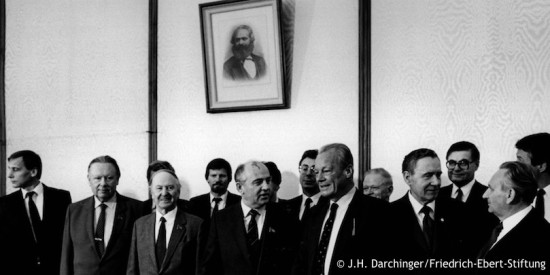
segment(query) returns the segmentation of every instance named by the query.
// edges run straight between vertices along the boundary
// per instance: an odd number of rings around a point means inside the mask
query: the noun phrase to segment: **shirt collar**
[[[165,218],[166,222],[170,222],[174,221],[176,216],[177,210],[178,209],[177,206],[175,208],[163,215],[158,211],[156,211],[156,222],[158,223],[160,222],[160,218],[163,217]]]
[[[117,199],[117,194],[115,191],[115,193],[108,201],[104,202],[102,202],[108,206],[106,207],[112,208],[116,205]],[[102,203],[95,195],[94,198],[94,202],[95,200],[94,208],[96,208]]]
[[[219,199],[220,197],[224,203],[225,202],[227,201],[228,191],[225,192],[225,193],[220,196],[219,195]],[[214,198],[218,197],[211,192],[210,193],[210,203],[212,203]]]
[[[459,188],[462,190],[464,200],[466,200],[468,197],[475,182],[475,177],[474,179],[465,185]],[[451,196],[454,197],[454,193],[455,195],[459,187],[455,184],[453,182],[452,187],[452,192]]]
[[[310,206],[316,206],[321,196],[321,192],[318,192],[318,193],[310,197],[304,194],[302,196],[302,204],[305,204],[305,201],[308,199],[306,198],[311,198],[312,202]]]
[[[247,206],[244,202],[244,200],[241,200],[241,205],[243,212],[244,217],[246,218],[248,214],[251,209],[251,208]],[[261,215],[265,215],[266,211],[266,207],[265,205],[260,208],[256,209],[255,210]]]
[[[520,222],[526,217],[533,208],[530,205],[522,210],[514,214],[507,218],[502,221],[503,227],[503,233],[509,232],[511,230]]]
[[[336,201],[332,201],[331,199],[331,206],[333,202],[338,204],[339,209],[341,208],[343,209],[349,205],[356,191],[356,187],[352,187],[346,194]]]
[[[411,204],[415,213],[418,215],[423,207],[424,205],[417,201],[412,195],[410,191],[408,193],[408,197]],[[434,200],[427,204],[432,210],[435,214],[435,200]]]
[[[33,191],[39,196],[43,195],[44,191],[44,187],[42,183],[43,182],[39,182],[32,191],[28,191],[23,188],[21,188],[22,194],[24,199],[26,198],[26,194],[29,192]]]

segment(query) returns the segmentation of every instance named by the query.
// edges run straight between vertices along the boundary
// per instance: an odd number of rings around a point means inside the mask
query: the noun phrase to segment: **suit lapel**
[[[178,209],[174,223],[165,258],[162,265],[161,269],[158,273],[162,273],[168,266],[171,261],[171,258],[175,252],[176,249],[181,240],[186,234],[186,225],[187,221],[185,217],[185,213],[180,209]]]
[[[145,256],[149,258],[148,262],[153,262],[153,270],[159,270],[156,261],[155,236],[156,216],[156,212],[152,213],[146,219],[144,229],[142,232],[138,232],[138,234],[143,234],[146,243],[145,244],[146,254]]]
[[[246,229],[244,225],[244,217],[242,207],[240,204],[238,206],[233,208],[232,211],[234,211],[233,215],[229,215],[235,218],[236,222],[228,222],[227,224],[231,225],[231,231],[233,235],[233,239],[237,242],[237,246],[238,246],[243,256],[247,261],[247,265],[251,265],[251,260],[249,256],[248,249],[246,241]]]
[[[421,227],[420,226],[416,217],[417,217],[413,207],[412,206],[411,202],[409,200],[408,195],[405,195],[405,202],[410,213],[411,214],[407,215],[409,218],[409,222],[407,222],[413,226],[413,230],[414,238],[416,241],[424,251],[430,251],[430,250],[424,236],[424,234]]]
[[[83,217],[87,234],[92,244],[95,244],[94,234],[94,220],[95,210],[94,206],[95,202],[94,196],[92,196],[85,202],[84,203],[84,211],[85,215],[89,215],[87,217]],[[98,254],[94,253],[98,259],[100,259]],[[94,246],[94,252],[95,250],[95,245]]]

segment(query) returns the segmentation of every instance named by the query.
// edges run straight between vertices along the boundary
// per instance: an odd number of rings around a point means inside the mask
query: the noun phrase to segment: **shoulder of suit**
[[[204,193],[206,194],[202,194],[194,197],[189,200],[191,202],[196,202],[202,200],[206,197],[209,197],[209,193]]]

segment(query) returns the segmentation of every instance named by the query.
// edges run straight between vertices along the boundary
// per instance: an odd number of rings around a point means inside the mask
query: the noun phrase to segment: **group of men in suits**
[[[306,150],[299,162],[300,183],[303,194],[287,201],[274,199],[273,195],[281,181],[279,169],[268,162],[250,161],[237,166],[234,177],[239,196],[227,190],[232,178],[232,168],[225,159],[213,159],[205,168],[205,179],[210,188],[209,192],[186,201],[180,199],[181,185],[173,167],[166,161],[155,161],[148,167],[147,176],[151,197],[150,201],[142,202],[121,195],[116,190],[121,174],[117,161],[107,155],[92,159],[88,167],[88,180],[93,196],[72,204],[69,192],[48,187],[41,182],[42,164],[39,156],[31,151],[16,152],[8,158],[9,179],[18,191],[0,199],[0,266],[17,274],[329,274],[364,274],[366,269],[375,273],[410,272],[406,269],[391,269],[373,264],[398,260],[453,259],[495,261],[512,259],[529,261],[536,266],[520,265],[517,272],[538,274],[550,260],[550,225],[546,219],[544,189],[548,188],[548,147],[550,135],[543,133],[525,137],[516,144],[518,161],[503,163],[485,187],[474,178],[480,164],[480,153],[474,144],[463,141],[453,144],[447,152],[445,162],[451,185],[441,188],[441,161],[433,150],[425,148],[414,150],[405,156],[402,165],[403,180],[410,187],[406,195],[390,203],[371,194],[365,195],[353,185],[354,163],[352,153],[346,145],[338,143],[325,145],[319,150]],[[482,273],[501,272],[505,269],[478,269]],[[416,268],[415,272],[422,274],[434,271],[427,268]]]

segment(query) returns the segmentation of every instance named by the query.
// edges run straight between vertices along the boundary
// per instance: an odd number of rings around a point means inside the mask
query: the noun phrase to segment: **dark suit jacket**
[[[261,275],[283,275],[289,273],[297,242],[298,237],[295,231],[298,222],[290,217],[278,204],[268,203],[266,211],[266,216],[260,241],[257,270],[253,270],[253,265],[246,239],[243,210],[240,203],[222,210],[215,215],[212,221],[208,242],[202,267],[201,274],[250,275],[254,274]]]
[[[289,213],[294,217],[297,219],[300,219],[299,215],[300,215],[301,204],[302,202],[302,198],[303,194],[293,198],[285,202]],[[329,201],[329,200],[321,196],[318,202],[315,206],[310,209],[312,211],[318,207],[322,207],[330,202]]]
[[[133,225],[136,220],[141,217],[143,209],[142,202],[121,195],[117,193],[117,202],[112,233],[103,257],[100,258],[96,251],[94,243],[94,196],[88,198],[70,205],[66,213],[65,226],[63,236],[63,246],[61,264],[61,275],[73,274],[84,275],[88,274],[92,275],[101,274],[124,274],[126,271]]]
[[[387,231],[388,225],[386,221],[387,217],[388,203],[381,200],[363,195],[358,189],[354,195],[346,212],[342,224],[338,233],[337,240],[335,245],[328,275],[343,274],[365,274],[366,269],[349,269],[337,267],[337,260],[343,260],[347,266],[351,259],[363,259],[365,266],[370,266],[370,259],[379,259],[386,258],[387,254],[385,250],[386,246],[384,242],[388,242],[388,236]],[[311,218],[304,222],[304,229],[297,258],[293,266],[292,274],[299,275],[313,275],[314,261],[315,254],[319,243],[325,217],[329,209],[329,202],[315,210],[312,214]]]
[[[177,274],[181,275],[190,274],[196,274],[199,261],[199,251],[200,243],[206,238],[202,219],[184,212],[183,210],[178,208],[170,240],[169,241],[166,256],[160,269],[157,265],[155,251],[155,233],[156,213],[152,213],[146,216],[139,218],[135,223],[133,230],[127,273],[128,275],[139,274]]]
[[[458,207],[458,202],[453,200],[447,203],[436,200],[435,208],[434,231],[435,229],[433,244],[430,249],[425,239],[414,210],[407,194],[401,198],[391,203],[390,208],[392,238],[393,242],[392,246],[397,247],[393,252],[393,258],[401,258],[407,260],[417,260],[429,258],[443,258],[448,259],[453,257],[455,252],[452,248],[456,247],[456,238],[451,235],[452,229],[458,222],[451,217],[458,215],[455,212],[460,211]]]
[[[532,211],[510,231],[499,240],[486,254],[485,260],[490,261],[503,260],[506,262],[510,259],[516,260],[523,259],[530,261],[545,261],[546,273],[547,274],[550,261],[550,224],[543,218],[538,216]],[[544,274],[540,269],[514,269],[515,274]],[[492,269],[488,270],[480,270],[483,274],[488,273],[501,274],[510,269]]]
[[[15,192],[1,198],[0,207],[0,265],[3,271],[12,270],[17,270],[18,274],[59,274],[59,263],[61,255],[61,246],[65,213],[68,206],[71,202],[71,197],[68,191],[52,188],[44,185],[44,194],[42,224],[42,231],[38,248],[35,243],[30,221],[29,220],[21,190]],[[37,257],[40,257],[40,269],[37,264]]]
[[[190,199],[189,209],[189,213],[190,213],[204,219],[206,228],[208,228],[210,224],[211,220],[211,208],[210,195],[211,194],[207,193],[202,195],[197,196]],[[241,198],[239,195],[231,194],[233,193],[228,192],[226,204],[225,208],[229,207],[240,202]]]
[[[454,249],[456,257],[464,258],[475,259],[479,250],[481,249],[484,243],[490,236],[493,229],[499,222],[497,218],[492,214],[488,212],[488,207],[487,200],[482,197],[487,187],[476,181],[475,181],[466,202],[462,204],[458,204],[459,210],[452,213],[444,213],[445,216],[456,215],[452,219],[457,223],[453,228],[451,233],[456,240]],[[445,204],[453,203],[451,195],[453,184],[440,189],[438,200]],[[444,210],[449,208],[445,207]]]
[[[151,213],[154,213],[152,209],[153,199],[149,199],[143,202],[143,215],[147,215]],[[177,202],[177,206],[178,208],[183,210],[184,211],[189,211],[189,201],[182,199],[178,199]]]
[[[266,64],[264,58],[255,54],[251,54],[252,60],[255,63],[257,72],[255,77],[251,78],[246,71],[241,61],[233,56],[227,60],[224,64],[224,77],[234,80],[244,80],[259,79],[266,74]]]

